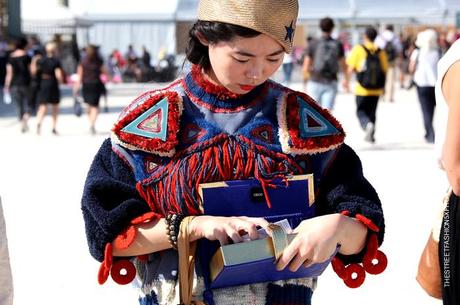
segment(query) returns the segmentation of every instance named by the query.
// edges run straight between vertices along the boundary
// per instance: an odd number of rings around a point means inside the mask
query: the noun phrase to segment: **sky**
[[[90,8],[98,12],[110,11],[112,13],[132,13],[137,11],[141,14],[143,5],[151,7],[153,3],[158,10],[157,12],[170,11],[172,7],[175,7],[176,0],[132,0],[128,1],[124,0],[69,0],[69,6],[72,11],[78,15],[82,14]],[[41,14],[46,12],[44,8],[57,5],[61,1],[57,0],[21,0],[22,9],[32,10]]]

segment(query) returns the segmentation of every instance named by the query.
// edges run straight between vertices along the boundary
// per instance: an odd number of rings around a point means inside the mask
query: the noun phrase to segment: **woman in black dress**
[[[10,92],[13,101],[17,104],[19,112],[19,119],[21,122],[21,132],[28,132],[28,121],[31,113],[29,99],[29,87],[31,79],[30,70],[30,65],[31,61],[25,50],[27,46],[27,40],[24,38],[20,38],[15,43],[15,49],[9,56],[7,64],[7,72],[4,87],[5,92]]]
[[[90,44],[86,49],[86,55],[82,60],[77,68],[78,80],[75,84],[74,89],[74,95],[77,95],[81,86],[82,89],[82,94],[84,102],[88,105],[88,114],[90,122],[90,131],[93,136],[96,132],[95,125],[99,112],[99,103],[101,95],[105,92],[105,88],[100,78],[101,74],[109,75],[104,67],[102,58],[98,55],[97,48]]]
[[[40,134],[41,130],[41,125],[47,112],[48,105],[51,105],[52,113],[52,133],[57,135],[56,127],[59,108],[60,96],[59,85],[63,80],[63,74],[60,62],[55,56],[56,48],[56,44],[50,41],[46,46],[46,56],[35,58],[32,64],[32,73],[36,75],[37,79],[39,79],[39,88],[37,98],[39,105],[37,116],[37,134]]]

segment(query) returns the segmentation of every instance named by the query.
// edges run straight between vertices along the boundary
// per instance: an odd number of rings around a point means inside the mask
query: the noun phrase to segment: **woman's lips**
[[[245,91],[249,91],[255,88],[255,86],[247,85],[240,85],[240,88]]]

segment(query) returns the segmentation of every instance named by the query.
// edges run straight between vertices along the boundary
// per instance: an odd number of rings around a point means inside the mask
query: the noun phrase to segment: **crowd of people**
[[[356,97],[356,111],[359,122],[364,132],[364,140],[375,143],[376,114],[379,100],[390,102],[395,102],[395,88],[399,83],[400,89],[410,89],[415,86],[420,104],[424,125],[426,142],[434,144],[435,138],[433,123],[435,104],[434,88],[437,75],[436,70],[437,62],[457,38],[453,31],[448,35],[430,28],[421,30],[414,34],[400,35],[396,33],[393,25],[389,24],[379,33],[377,28],[370,26],[365,29],[359,44],[351,47],[346,35],[338,35],[338,39],[333,39],[334,22],[331,18],[327,17],[320,20],[319,25],[322,34],[318,37],[308,37],[306,47],[298,58],[290,61],[299,64],[303,79],[304,91],[312,97],[324,108],[333,111],[335,100],[339,87],[339,79],[345,93],[350,90],[350,81],[353,75],[357,78],[354,90]],[[288,84],[293,75],[286,75],[296,69],[284,70],[284,83]],[[371,77],[374,83],[368,83]]]
[[[69,60],[63,54],[60,38],[55,38],[44,46],[34,35],[28,39],[24,38],[15,39],[10,48],[6,42],[2,41],[0,47],[0,82],[3,86],[4,102],[13,102],[17,107],[19,120],[21,124],[21,132],[25,133],[29,131],[29,117],[37,115],[36,133],[40,135],[42,131],[42,123],[50,107],[51,110],[52,122],[51,133],[58,135],[57,125],[61,95],[59,84],[71,85],[73,94],[76,99],[82,99],[87,106],[87,110],[91,135],[96,133],[96,122],[99,112],[99,103],[102,96],[105,100],[105,109],[107,112],[107,95],[106,82],[148,82],[153,81],[164,82],[173,80],[177,74],[177,69],[174,56],[162,51],[154,65],[150,54],[145,46],[142,46],[142,55],[138,56],[132,45],[128,46],[127,53],[123,56],[118,50],[114,50],[105,61],[96,45],[88,45],[71,56],[75,67],[63,64]]]
[[[427,29],[405,35],[396,33],[393,25],[389,24],[379,33],[377,28],[370,27],[364,30],[360,45],[352,46],[344,31],[335,38],[334,31],[335,25],[333,19],[326,17],[318,23],[322,35],[316,37],[308,36],[306,48],[285,55],[281,68],[283,73],[283,84],[290,85],[298,64],[301,71],[304,85],[304,91],[326,109],[333,111],[336,97],[340,84],[347,93],[350,89],[350,81],[354,74],[357,80],[354,90],[356,97],[357,117],[364,132],[364,139],[371,143],[375,142],[376,117],[378,100],[395,102],[395,87],[410,89],[415,86],[420,103],[425,132],[425,140],[429,143],[434,143],[435,137],[433,122],[435,107],[434,87],[436,76],[436,63],[454,41],[457,36],[432,29]],[[60,98],[59,85],[65,83],[73,85],[74,96],[80,95],[87,106],[90,133],[95,134],[96,130],[95,126],[99,111],[99,100],[103,96],[107,104],[107,91],[105,85],[108,81],[113,83],[130,82],[166,82],[177,78],[178,70],[174,55],[168,55],[163,49],[154,60],[146,47],[142,46],[140,56],[130,44],[124,54],[115,48],[104,60],[97,46],[90,45],[75,53],[77,65],[75,69],[65,67],[59,40],[52,41],[44,47],[35,36],[28,40],[24,39],[15,40],[13,51],[8,52],[5,42],[0,47],[0,83],[4,83],[4,94],[16,104],[22,132],[29,131],[29,118],[36,113],[37,117],[36,133],[40,134],[43,120],[50,107],[52,119],[52,133],[58,135],[57,122]],[[385,75],[384,85],[365,85],[359,80],[367,73],[381,73]],[[380,65],[373,65],[378,71],[365,71],[367,60],[374,58],[377,51],[380,58]]]

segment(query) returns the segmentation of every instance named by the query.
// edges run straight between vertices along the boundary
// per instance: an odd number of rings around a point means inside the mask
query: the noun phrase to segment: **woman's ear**
[[[210,43],[209,42],[203,35],[202,33],[197,31],[196,33],[196,37],[200,42],[202,44],[205,46],[209,46]]]

